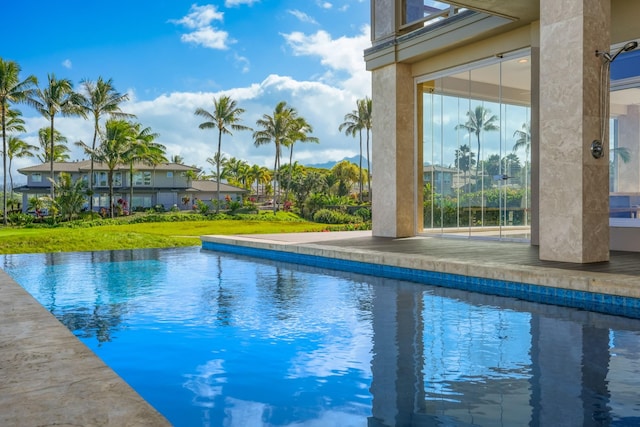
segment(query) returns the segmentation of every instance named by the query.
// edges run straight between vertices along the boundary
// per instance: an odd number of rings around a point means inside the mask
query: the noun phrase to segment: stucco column
[[[372,148],[372,227],[374,236],[387,237],[406,237],[415,235],[416,213],[414,195],[416,194],[414,132],[414,86],[410,65],[397,63],[376,69],[372,73],[373,125],[372,133],[374,137]]]
[[[539,217],[540,259],[547,260],[582,263],[605,261],[609,259],[608,190],[609,159],[607,150],[601,159],[593,159],[590,150],[592,141],[600,138],[599,95],[601,58],[595,56],[596,50],[608,51],[610,44],[610,0],[540,0],[540,140]]]

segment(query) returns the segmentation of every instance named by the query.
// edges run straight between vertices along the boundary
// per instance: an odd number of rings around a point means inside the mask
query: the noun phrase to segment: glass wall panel
[[[611,64],[611,81],[609,129],[610,165],[610,223],[612,227],[640,227],[640,70],[638,66],[640,62],[640,51],[635,50],[627,53],[623,52]]]
[[[418,86],[418,112],[422,115],[418,128],[422,141],[423,219],[424,231],[432,233],[519,239],[529,239],[530,173],[530,68],[529,57],[521,56],[501,60],[423,81]]]

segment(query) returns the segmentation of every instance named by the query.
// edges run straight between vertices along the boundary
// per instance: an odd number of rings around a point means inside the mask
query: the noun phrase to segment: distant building
[[[435,193],[447,196],[451,196],[455,194],[454,182],[456,182],[459,171],[456,169],[433,165],[425,165],[423,168],[423,181],[425,185],[430,184],[432,189]]]
[[[171,209],[174,205],[182,209],[191,209],[196,198],[209,203],[216,197],[216,181],[191,180],[188,172],[199,173],[198,168],[175,163],[164,163],[152,166],[141,163],[134,164],[133,179],[130,183],[130,165],[118,165],[113,173],[114,203],[120,199],[125,200],[132,211],[149,208],[160,205],[165,209]],[[41,197],[50,195],[50,163],[42,164],[22,168],[17,171],[27,177],[27,184],[14,189],[22,194],[23,211],[28,210],[28,200],[32,197]],[[94,162],[94,187],[93,204],[94,210],[109,207],[109,193],[108,168],[100,162]],[[73,181],[80,179],[87,181],[91,170],[91,161],[86,160],[73,162],[54,162],[54,175],[64,172],[70,174]],[[223,201],[227,195],[233,200],[240,200],[248,190],[220,183],[220,197]],[[129,200],[131,187],[133,187],[133,199]]]

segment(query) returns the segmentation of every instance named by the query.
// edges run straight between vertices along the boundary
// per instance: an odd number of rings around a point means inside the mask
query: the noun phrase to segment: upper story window
[[[146,171],[142,172],[136,172],[134,175],[134,183],[133,181],[134,186],[150,186],[151,184],[151,172],[149,171]]]
[[[32,182],[37,183],[42,182],[42,177],[41,173],[33,173],[32,172],[31,177]]]
[[[167,178],[171,178],[173,177],[173,173],[172,171],[168,171],[166,174]]]
[[[403,27],[410,26],[420,23],[427,25],[438,22],[466,9],[457,7],[445,2],[430,0],[404,0],[403,17]]]
[[[95,182],[97,186],[105,187],[108,185],[107,178],[107,172],[96,172],[95,175]]]

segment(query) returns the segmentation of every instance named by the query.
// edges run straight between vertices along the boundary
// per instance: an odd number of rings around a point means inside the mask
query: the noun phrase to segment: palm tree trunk
[[[273,202],[273,211],[274,215],[276,214],[277,210],[277,182],[278,174],[279,152],[279,147],[277,143],[276,144],[276,153],[274,167],[274,174],[273,183],[274,181],[273,189],[274,193]]]
[[[12,164],[12,160],[10,156],[9,158],[8,169],[10,184],[10,199],[13,199],[13,183],[11,171]],[[6,210],[6,206],[4,209]]]
[[[0,108],[2,111],[1,116],[3,147],[3,210],[3,225],[7,226],[7,212],[6,181],[7,175],[6,160],[7,156],[6,137],[6,109],[3,104]]]
[[[133,163],[131,163],[130,168],[129,184],[130,188],[129,202],[128,211],[130,215],[132,211],[133,191]]]
[[[55,197],[55,192],[54,183],[55,179],[54,172],[54,115],[52,115],[50,119],[50,174],[51,182],[50,191],[52,202]]]
[[[216,203],[216,213],[220,212],[219,211],[220,199],[220,174],[221,152],[221,143],[222,131],[220,128],[219,130],[218,147],[217,151],[216,168],[216,179],[217,183],[216,198],[217,198]]]
[[[286,196],[285,200],[288,200],[289,194],[291,190],[290,187],[291,187],[292,175],[292,165],[293,143],[291,143],[290,149],[289,168],[289,172],[288,179]]]
[[[477,138],[478,156],[478,160],[476,166],[476,191],[480,190],[479,189],[478,186],[478,173],[481,160],[480,152],[481,146],[480,139],[480,135],[481,134],[477,133]]]
[[[98,129],[98,120],[96,116],[94,127],[94,132],[92,146],[92,151],[90,155],[90,165],[89,188],[89,211],[93,216],[93,190],[95,185],[94,178],[94,155]]]
[[[359,200],[362,204],[363,199],[362,195],[363,191],[363,186],[362,165],[362,133],[361,128],[359,131]]]
[[[114,218],[113,199],[113,170],[110,169],[108,173],[109,189],[109,206],[110,218]]]

